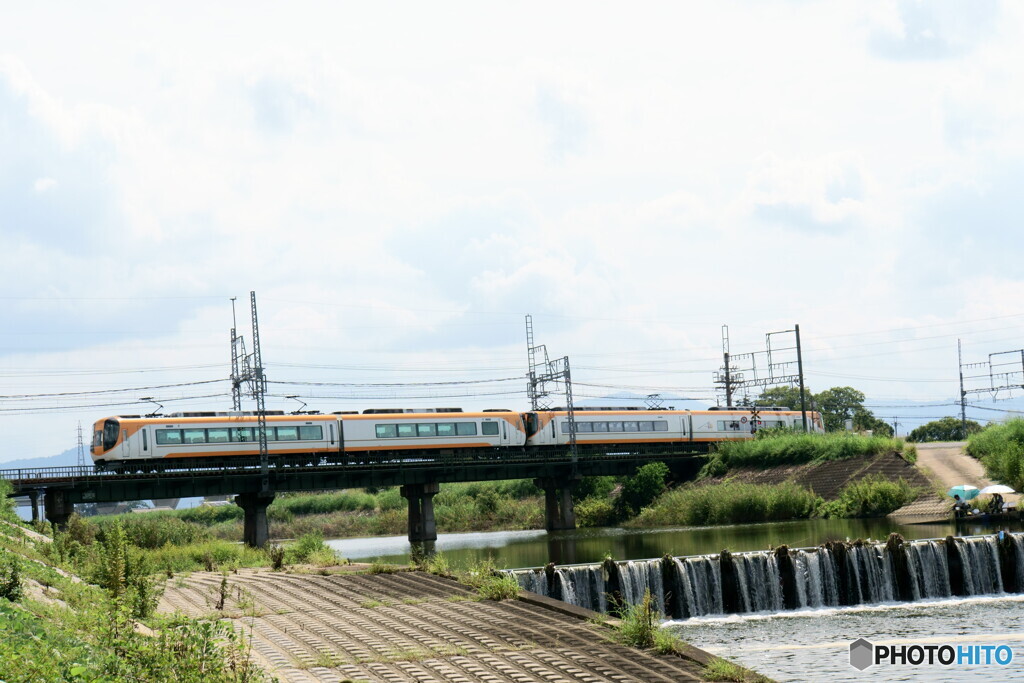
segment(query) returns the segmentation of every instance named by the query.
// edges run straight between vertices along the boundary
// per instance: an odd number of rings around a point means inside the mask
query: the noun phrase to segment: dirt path
[[[353,680],[399,683],[455,682],[524,683],[531,680],[558,683],[700,681],[701,662],[711,656],[693,648],[693,659],[631,649],[609,641],[610,630],[564,611],[579,609],[559,603],[559,611],[536,604],[549,599],[533,595],[531,600],[475,601],[473,592],[456,582],[419,572],[371,575],[301,575],[266,571],[243,570],[229,575],[223,610],[217,610],[222,575],[202,571],[170,581],[160,605],[162,612],[178,611],[196,617],[228,618],[252,637],[253,651],[258,662],[283,682],[308,683]]]
[[[917,445],[918,465],[926,470],[933,480],[947,490],[954,485],[969,484],[982,488],[993,483],[985,474],[984,466],[976,459],[963,452],[965,442],[937,442]]]
[[[984,467],[978,460],[964,453],[965,442],[937,442],[933,443],[917,444],[918,467],[933,482],[934,490],[921,496],[914,502],[892,513],[889,517],[904,523],[921,523],[929,521],[944,521],[950,519],[952,512],[952,500],[944,494],[949,488],[961,484],[973,485],[980,489],[993,483],[986,475]],[[1018,502],[1019,494],[1008,494],[1003,497],[1009,502]]]

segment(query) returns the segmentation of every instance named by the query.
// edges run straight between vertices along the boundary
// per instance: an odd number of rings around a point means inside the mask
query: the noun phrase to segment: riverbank
[[[148,554],[133,544],[118,524],[107,528],[91,544],[75,547],[73,559],[66,555],[76,541],[63,532],[53,539],[25,533],[16,524],[0,527],[0,659],[4,680],[141,680],[170,683],[293,681],[493,681],[588,679],[594,681],[765,680],[760,676],[683,643],[665,632],[641,650],[623,643],[625,630],[599,615],[520,593],[514,580],[483,565],[460,571],[461,581],[394,566],[327,563],[295,566],[283,570],[238,568],[220,571],[154,573]],[[432,572],[449,573],[441,557],[427,562]],[[86,580],[69,573],[67,567],[86,568]]]
[[[681,647],[679,653],[661,654],[652,649],[639,650],[619,644],[606,619],[595,613],[533,596],[496,601],[479,599],[471,589],[452,580],[418,571],[357,575],[349,573],[295,574],[245,569],[228,577],[227,597],[218,615],[229,619],[251,639],[254,656],[262,666],[283,681],[385,680],[390,681],[509,681],[582,679],[596,681],[631,680],[654,681],[711,680],[706,670],[718,659],[694,647]],[[160,609],[200,617],[211,614],[210,596],[221,594],[223,575],[200,571],[167,588]],[[764,680],[752,672],[731,668],[742,677],[728,680]]]

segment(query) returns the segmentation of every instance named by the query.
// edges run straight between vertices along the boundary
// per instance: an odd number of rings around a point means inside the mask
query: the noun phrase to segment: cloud
[[[969,2],[961,2],[957,0],[900,0],[895,7],[895,13],[887,18],[886,25],[875,27],[868,42],[873,53],[885,59],[900,60],[942,60],[960,57],[974,51],[983,40],[991,35],[997,23],[999,12],[998,0],[973,0]]]
[[[581,154],[585,151],[588,135],[588,125],[583,109],[577,104],[572,102],[565,91],[542,85],[536,89],[536,105],[537,115],[547,131],[549,153],[554,160],[563,162],[567,157]]]

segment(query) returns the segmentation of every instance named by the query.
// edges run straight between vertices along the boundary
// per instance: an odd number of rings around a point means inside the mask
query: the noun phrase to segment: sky
[[[528,408],[526,315],[551,359],[569,357],[575,402],[602,403],[621,393],[714,404],[725,329],[732,355],[754,354],[759,379],[791,373],[793,333],[772,335],[774,374],[767,371],[766,334],[800,328],[805,375],[811,390],[853,385],[880,416],[899,416],[903,405],[923,406],[929,418],[957,414],[959,339],[965,363],[988,363],[990,355],[1024,348],[1024,194],[1024,6],[988,0],[876,3],[795,0],[755,2],[365,3],[310,2],[0,3],[0,462],[62,452],[107,415],[162,410],[229,410],[232,298],[238,333],[253,351],[249,293],[256,292],[261,356],[269,380],[267,409],[351,410],[378,407]],[[986,393],[988,365],[966,369],[976,420],[1002,419],[1022,392]],[[1024,383],[1015,355],[1003,354],[1008,383]]]

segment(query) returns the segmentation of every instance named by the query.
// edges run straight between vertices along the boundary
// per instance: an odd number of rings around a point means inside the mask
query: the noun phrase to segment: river
[[[664,623],[688,642],[781,681],[882,679],[887,680],[1024,680],[1024,596],[1005,595],[934,599],[911,603],[896,603],[694,618]],[[452,534],[441,534],[432,549],[445,555],[455,567],[490,558],[500,568],[539,567],[552,560],[558,564],[595,563],[609,556],[617,560],[637,560],[671,555],[688,556],[716,553],[724,549],[736,552],[764,550],[775,546],[810,547],[832,540],[883,539],[895,531],[908,540],[994,533],[992,528],[982,526],[924,525],[894,525],[885,520],[805,520],[792,522],[691,528],[641,529],[584,529],[568,532],[522,531]],[[1007,645],[1014,658],[1010,666],[986,665],[874,665],[862,673],[850,665],[849,644],[859,638],[887,646],[942,645],[965,646]],[[407,539],[403,537],[338,539],[327,543],[348,559],[405,564],[410,561],[412,549]],[[1005,528],[1011,531],[1024,530],[1020,523]]]
[[[763,550],[781,545],[808,547],[834,540],[885,539],[892,532],[900,533],[906,540],[992,533],[993,529],[982,525],[929,524],[925,525],[895,525],[884,519],[820,519],[772,523],[701,527],[641,529],[605,528],[555,532],[540,530],[440,534],[433,547],[435,552],[442,552],[454,566],[464,566],[490,557],[498,568],[538,567],[547,563],[566,564],[599,562],[609,556],[616,560],[654,559],[664,555],[685,556],[715,553],[725,549],[735,552]],[[406,536],[332,539],[327,544],[345,557],[353,561],[407,564],[412,558],[412,549]],[[1024,525],[1018,523],[1007,528],[1014,531],[1024,530]]]

